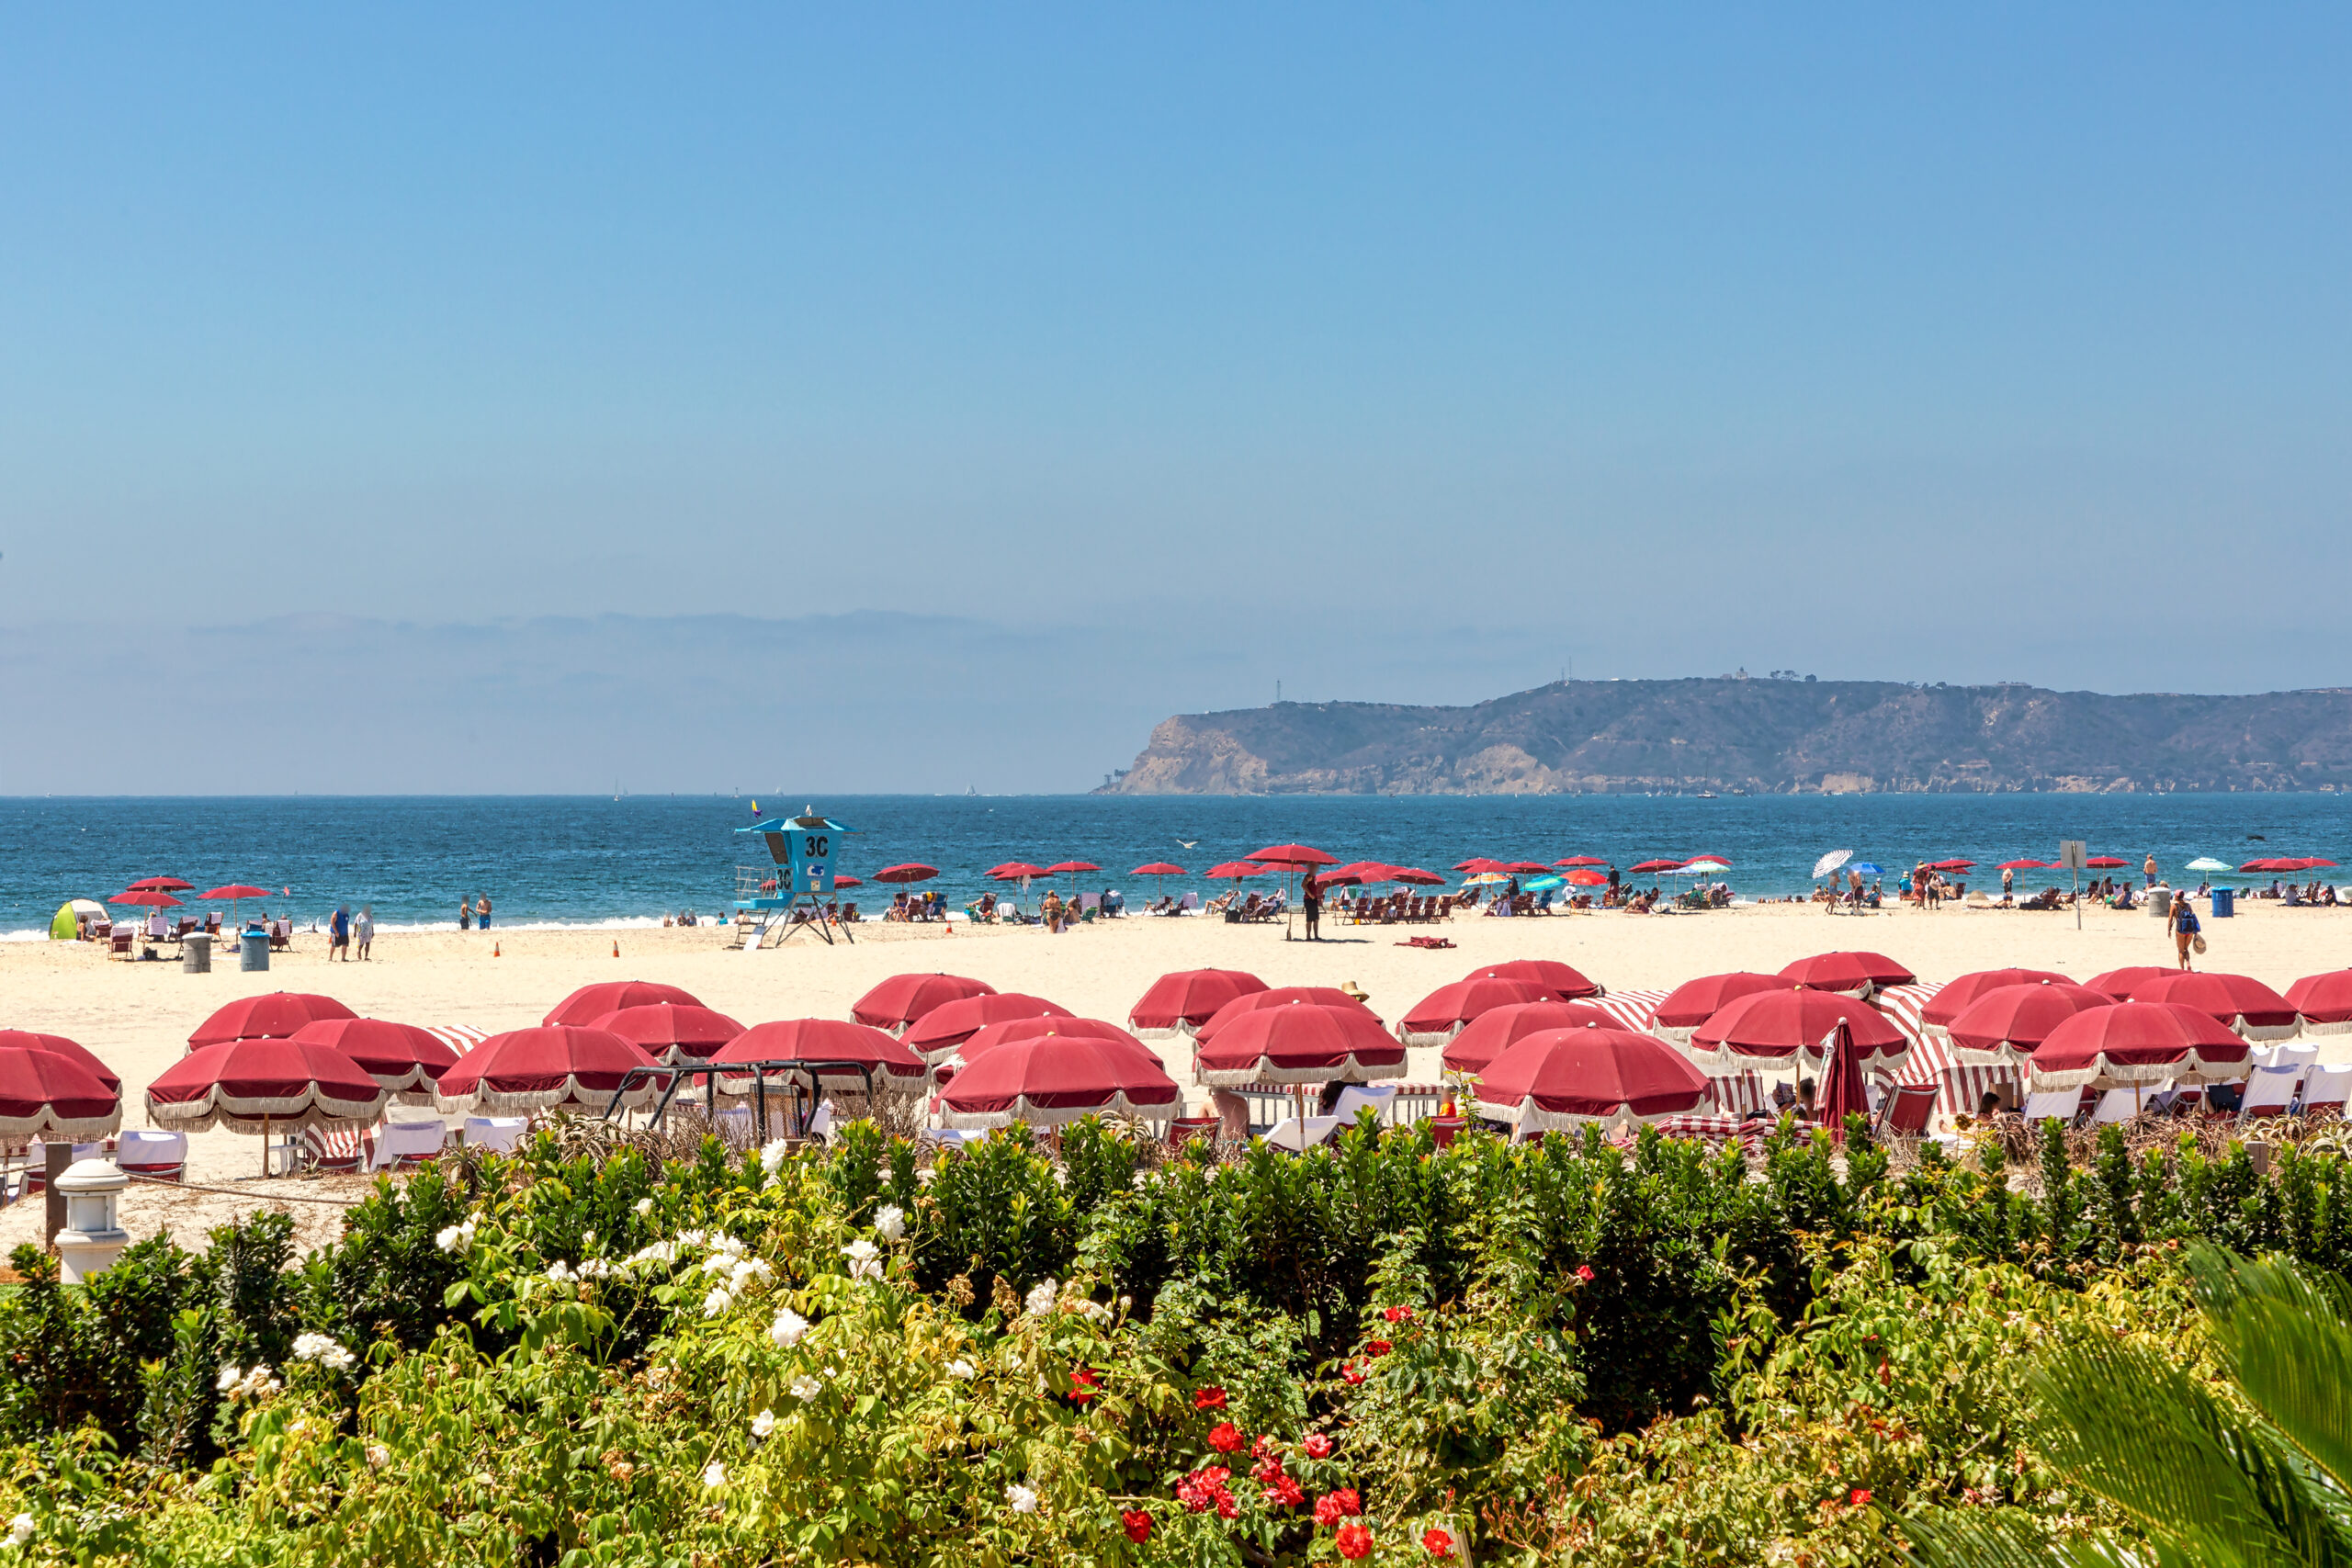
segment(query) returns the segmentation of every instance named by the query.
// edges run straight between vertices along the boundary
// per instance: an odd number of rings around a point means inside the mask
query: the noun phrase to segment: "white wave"
[[[40,928],[0,931],[0,942],[30,942],[50,940],[50,933],[46,927]]]
[[[601,919],[535,921],[495,919],[488,934],[494,936],[502,931],[623,931],[660,929],[662,921],[657,917],[623,917]],[[393,923],[379,920],[376,927],[377,935],[407,932],[458,932],[457,922],[446,920],[412,923]]]

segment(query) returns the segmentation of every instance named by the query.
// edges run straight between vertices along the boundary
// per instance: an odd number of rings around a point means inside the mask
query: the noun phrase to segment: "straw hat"
[[[1339,988],[1343,993],[1358,1002],[1368,1001],[1370,994],[1360,987],[1354,980],[1351,979],[1343,983]]]

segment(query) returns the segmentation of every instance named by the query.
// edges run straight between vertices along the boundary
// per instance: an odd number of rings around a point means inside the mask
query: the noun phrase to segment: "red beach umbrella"
[[[1679,860],[1658,858],[1637,863],[1627,869],[1633,874],[1652,874],[1679,870],[1685,863]]]
[[[1886,987],[1916,984],[1916,975],[1884,955],[1869,952],[1839,952],[1819,954],[1792,963],[1779,972],[1781,978],[1821,991],[1863,997]]]
[[[482,1111],[509,1113],[562,1107],[601,1112],[630,1070],[656,1066],[648,1052],[609,1032],[573,1025],[547,1025],[492,1035],[471,1049],[438,1079],[435,1102],[443,1111]],[[663,1086],[649,1077],[635,1084],[622,1098],[623,1105],[640,1110],[651,1104]]]
[[[1477,874],[1504,872],[1504,863],[1486,857],[1474,857],[1455,864],[1453,868],[1455,872]]]
[[[942,1120],[952,1128],[995,1128],[1018,1121],[1035,1125],[1057,1125],[1091,1114],[1123,1113],[1163,1121],[1182,1111],[1182,1090],[1156,1061],[1142,1059],[1113,1040],[1086,1034],[1046,1032],[1000,1042],[956,1075],[940,1098]]]
[[[1210,880],[1237,879],[1264,874],[1269,867],[1245,861],[1233,861],[1215,866],[1204,874]]]
[[[1604,988],[1565,962],[1544,959],[1526,959],[1483,966],[1472,972],[1465,979],[1494,978],[1518,980],[1535,985],[1563,1001],[1603,995]]]
[[[1489,1064],[1474,1091],[1482,1111],[1510,1120],[1518,1136],[1594,1122],[1651,1122],[1692,1111],[1706,1098],[1707,1077],[1657,1038],[1617,1028],[1578,1027],[1536,1032],[1511,1044]]]
[[[34,1049],[0,1050],[0,1137],[17,1144],[35,1138],[71,1142],[100,1139],[119,1131],[121,1120],[119,1089],[107,1086],[82,1064],[62,1054]]]
[[[1730,1003],[1747,995],[1787,988],[1787,982],[1777,977],[1752,972],[1731,972],[1692,979],[1669,992],[1653,1017],[1652,1032],[1677,1045],[1688,1045],[1694,1031]]]
[[[1342,989],[1327,987],[1285,987],[1244,993],[1218,1009],[1207,1021],[1194,1029],[1195,1039],[1204,1044],[1225,1027],[1250,1011],[1300,1004],[1322,1006],[1355,1010],[1371,1019],[1376,1028],[1383,1022],[1367,1006]]]
[[[2194,1083],[2242,1079],[2248,1074],[2252,1046],[2208,1014],[2195,1008],[2163,1002],[2125,1002],[2081,1011],[2054,1027],[2028,1063],[2030,1085],[2034,1090],[2186,1081]]]
[[[2131,965],[2105,972],[2083,983],[2088,988],[2101,993],[2119,1002],[2130,998],[2132,992],[2143,983],[2179,972],[2170,966]]]
[[[709,1059],[713,1066],[755,1062],[794,1061],[862,1064],[871,1069],[875,1092],[919,1093],[929,1080],[925,1065],[906,1044],[880,1030],[845,1021],[807,1018],[761,1023],[742,1032]],[[866,1079],[854,1070],[840,1069],[814,1074],[821,1089],[862,1091]],[[718,1088],[729,1095],[748,1095],[753,1091],[753,1078],[747,1073],[739,1076],[720,1074]]]
[[[1852,997],[1801,987],[1758,992],[1733,1001],[1692,1032],[1689,1050],[1703,1065],[1734,1068],[1782,1069],[1792,1066],[1817,1066],[1826,1054],[1828,1038],[1841,1023],[1846,1027],[1860,1059],[1879,1067],[1890,1067],[1905,1056],[1911,1042],[1895,1025],[1866,1003]]]
[[[987,874],[994,880],[1008,881],[1040,878],[1051,874],[1047,869],[1026,863],[1012,862],[1003,863],[990,870]]]
[[[2288,1000],[2296,1007],[2302,1020],[2302,1033],[2311,1036],[2352,1032],[2352,967],[2307,976],[2295,981],[2285,993]],[[6,1036],[0,1033],[0,1045],[6,1043]]]
[[[639,1046],[657,1061],[674,1066],[706,1060],[743,1032],[745,1028],[734,1019],[696,1004],[655,1003],[620,1009],[600,1016],[585,1027],[609,1032]]]
[[[1264,982],[1248,972],[1209,968],[1169,973],[1156,980],[1131,1010],[1127,1021],[1140,1034],[1191,1035],[1221,1008],[1239,997],[1267,990]]]
[[[1547,874],[1552,868],[1546,864],[1524,861],[1505,863],[1502,869],[1510,874],[1534,876]]]
[[[1588,887],[1604,886],[1608,880],[1600,871],[1586,868],[1569,872],[1565,879],[1572,886]]]
[[[155,889],[131,889],[106,899],[107,904],[160,908],[179,907],[183,901],[164,891]]]
[[[1383,1032],[1378,1022],[1363,1010],[1301,1002],[1289,1005],[1261,1008],[1239,1015],[1203,1043],[1195,1058],[1195,1078],[1204,1084],[1362,1082],[1404,1076],[1407,1047]]]
[[[1073,860],[1057,863],[1047,868],[1047,873],[1054,875],[1088,874],[1100,871],[1102,867],[1092,863]]]
[[[196,895],[199,901],[240,901],[245,899],[269,897],[271,890],[249,885],[232,884],[216,887]]]
[[[376,1120],[390,1099],[390,1093],[347,1055],[331,1047],[280,1038],[245,1038],[203,1045],[179,1060],[147,1087],[145,1100],[149,1120],[191,1133],[219,1126],[236,1133],[266,1134],[302,1126]]]
[[[193,884],[173,876],[160,875],[140,879],[128,885],[131,891],[153,891],[175,892],[191,890]]]
[[[1167,863],[1149,863],[1134,868],[1129,874],[1139,876],[1147,875],[1153,876],[1182,875],[1186,874],[1183,867]]]
[[[1456,1035],[1465,1024],[1491,1008],[1556,998],[1547,987],[1517,979],[1476,977],[1442,986],[1413,1006],[1398,1028],[1399,1038],[1410,1045],[1443,1044]]]
[[[1852,1041],[1850,1029],[1842,1024],[1837,1029],[1832,1051],[1825,1064],[1822,1119],[1836,1142],[1845,1142],[1847,1117],[1858,1114],[1867,1119],[1871,1113],[1862,1071],[1862,1054]]]
[[[1968,1007],[1949,1021],[1944,1032],[1956,1062],[1963,1066],[2014,1066],[2030,1059],[2058,1024],[2078,1012],[2112,1004],[2112,998],[2100,992],[2064,982],[2040,982],[2013,985],[1979,992]]]
[[[242,998],[216,1010],[187,1039],[191,1050],[240,1039],[290,1038],[309,1023],[321,1020],[352,1019],[356,1016],[346,1005],[324,995],[278,992]]]
[[[313,1020],[290,1037],[293,1043],[332,1049],[345,1055],[402,1104],[422,1105],[433,1104],[435,1084],[459,1058],[447,1044],[424,1029],[380,1020],[350,1018]]]
[[[577,989],[563,999],[543,1019],[544,1025],[584,1027],[606,1013],[627,1008],[664,1003],[699,1007],[699,999],[678,987],[639,980],[594,983]]]
[[[1446,1072],[1479,1076],[1499,1054],[1521,1040],[1544,1032],[1585,1027],[1623,1029],[1623,1023],[1599,1007],[1583,1001],[1543,1000],[1491,1008],[1468,1023],[1445,1045],[1441,1063]]]
[[[853,888],[863,886],[862,881],[854,875],[837,874],[832,881],[836,890]]]
[[[1444,886],[1446,879],[1426,869],[1415,867],[1391,867],[1391,880],[1410,886]]]
[[[2021,859],[1999,863],[1996,869],[2009,871],[2030,869],[2051,869],[2050,863],[2035,859]]]
[[[875,874],[874,881],[885,884],[910,884],[936,877],[939,874],[938,868],[918,863],[906,863],[883,868]]]
[[[1557,867],[1563,869],[1606,868],[1611,863],[1600,857],[1580,855],[1565,858],[1553,863]]]
[[[1976,863],[1971,860],[1962,859],[1948,859],[1930,863],[1930,869],[1946,873],[1957,873],[1971,870]]]
[[[2125,867],[2129,863],[2122,858],[2110,856],[2095,856],[2086,860],[2085,864],[2087,869],[2114,869]]]
[[[1922,1026],[1932,1035],[1940,1036],[1951,1021],[1981,997],[1993,991],[2017,986],[2048,984],[2072,986],[2071,978],[2058,972],[2020,968],[2001,968],[1965,973],[1940,987],[1921,1010]]]
[[[2267,986],[2248,976],[2222,973],[2176,973],[2144,982],[2132,989],[2130,999],[2136,1002],[2172,1003],[2192,1007],[2213,1017],[2226,1028],[2248,1040],[2271,1041],[2291,1038],[2300,1032],[2301,1020],[2295,1005]]]
[[[908,1049],[927,1061],[942,1061],[985,1024],[1018,1018],[1072,1017],[1069,1010],[1045,998],[1024,993],[993,993],[948,1001],[931,1010],[900,1036]]]
[[[944,1003],[994,993],[994,987],[979,980],[937,973],[910,974],[890,976],[869,990],[854,1004],[851,1014],[857,1022],[890,1032],[900,1032]]]
[[[1251,862],[1274,867],[1306,868],[1337,864],[1337,858],[1315,847],[1294,843],[1265,847],[1245,857]]]
[[[18,1030],[0,1030],[0,1051],[23,1050],[43,1051],[65,1056],[88,1071],[110,1090],[119,1093],[121,1079],[97,1057],[77,1043],[63,1036]]]

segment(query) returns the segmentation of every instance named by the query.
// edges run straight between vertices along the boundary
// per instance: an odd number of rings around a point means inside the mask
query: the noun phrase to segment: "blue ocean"
[[[1080,884],[1149,895],[1160,889],[1126,874],[1141,863],[1169,862],[1196,872],[1276,841],[1313,843],[1342,860],[1371,859],[1441,871],[1474,855],[1545,862],[1589,853],[1624,866],[1653,857],[1719,856],[1737,894],[1760,897],[1804,890],[1822,853],[1843,848],[1893,874],[1922,859],[2054,858],[2060,839],[2079,838],[2137,866],[2152,852],[2170,874],[2199,855],[2235,864],[2258,855],[2314,855],[2352,862],[2352,797],[2312,795],[1388,797],[760,796],[765,815],[813,807],[854,829],[839,868],[858,874],[907,860],[940,867],[936,886],[958,905],[985,889],[985,869],[1008,860],[1093,862],[1104,869]],[[67,897],[105,898],[140,877],[169,874],[203,888],[239,881],[287,891],[270,902],[307,922],[343,902],[371,904],[385,927],[454,926],[459,898],[489,893],[503,926],[634,926],[690,908],[709,916],[733,898],[735,866],[764,863],[749,796],[65,797],[0,799],[0,936],[33,940]],[[869,886],[857,896],[876,908],[891,890]],[[1170,893],[1197,883],[1170,878]]]

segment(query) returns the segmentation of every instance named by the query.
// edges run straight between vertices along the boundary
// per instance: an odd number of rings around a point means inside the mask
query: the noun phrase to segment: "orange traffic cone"
[[[493,957],[497,958],[501,956],[501,943],[494,942],[493,950]]]
[[[613,948],[612,956],[616,959],[620,957],[620,953],[616,938],[613,944]]]

